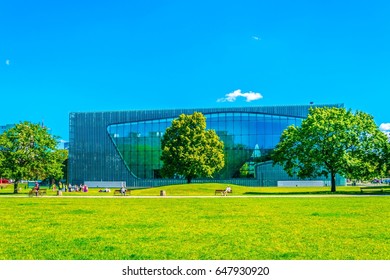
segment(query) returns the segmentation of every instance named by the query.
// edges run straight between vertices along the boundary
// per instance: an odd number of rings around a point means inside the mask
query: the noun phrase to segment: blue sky
[[[69,140],[69,112],[155,109],[282,105],[297,104],[344,103],[347,108],[364,111],[374,116],[376,123],[390,130],[389,104],[390,82],[390,1],[248,1],[202,1],[155,1],[151,0],[129,1],[92,1],[88,0],[46,1],[0,0],[0,81],[1,111],[0,124],[17,123],[21,121],[42,122],[63,139]]]

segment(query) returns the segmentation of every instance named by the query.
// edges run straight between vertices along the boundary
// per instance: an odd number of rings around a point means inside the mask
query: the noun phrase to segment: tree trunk
[[[187,177],[187,183],[190,184],[192,179],[192,177]]]
[[[335,177],[337,175],[333,172],[331,172],[331,192],[336,192],[336,181]]]
[[[16,180],[14,183],[14,194],[17,194],[18,192],[18,183]]]

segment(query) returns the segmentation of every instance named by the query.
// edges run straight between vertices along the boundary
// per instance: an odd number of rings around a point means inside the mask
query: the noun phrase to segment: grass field
[[[390,196],[332,197],[316,196],[292,197],[287,196],[279,198],[275,197],[241,197],[157,198],[123,198],[111,199],[102,194],[102,198],[85,198],[57,197],[29,198],[24,194],[14,197],[0,196],[0,209],[2,217],[0,221],[0,230],[3,242],[0,251],[0,260],[23,260],[27,259],[44,260],[255,260],[261,259],[282,260],[339,260],[359,259],[372,260],[390,260]],[[187,196],[194,192],[208,194],[217,186],[204,186],[205,190],[187,190]],[[237,187],[232,188],[235,195],[248,193],[247,187]],[[139,195],[158,195],[157,189],[152,190],[139,190]],[[177,195],[183,195],[179,189],[186,187],[176,187]],[[168,196],[173,190],[166,186]],[[260,191],[249,188],[254,193]]]
[[[168,196],[215,196],[215,189],[226,189],[226,184],[210,183],[206,183],[204,184],[192,184],[174,185],[161,187],[140,189],[133,189],[131,195],[134,196],[159,196],[161,190],[164,190]],[[306,195],[331,194],[330,187],[249,187],[233,185],[230,185],[234,192],[228,196],[245,196],[268,195],[295,195],[299,194]],[[114,196],[113,189],[110,193],[99,192],[99,188],[95,188],[91,187],[88,192],[62,192],[62,196]],[[29,189],[25,189],[23,183],[20,186],[20,193],[16,195],[13,194],[13,186],[9,185],[0,190],[0,195],[25,196],[29,193]],[[337,187],[337,192],[334,194],[357,194],[361,195],[360,187],[344,186],[346,187]],[[57,191],[48,190],[47,195],[50,196],[57,196]],[[384,192],[390,195],[390,188]],[[367,190],[364,194],[371,194]]]

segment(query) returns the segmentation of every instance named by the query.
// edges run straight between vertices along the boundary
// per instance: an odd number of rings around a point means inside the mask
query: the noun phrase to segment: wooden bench
[[[36,191],[32,189],[32,190],[29,191],[29,195],[30,197],[35,196],[42,196],[47,194],[47,189],[40,189],[37,191]]]
[[[371,186],[361,187],[360,189],[362,193],[364,190],[373,191],[378,191],[383,192],[385,191],[383,190],[390,189],[390,186],[383,186],[377,185],[379,186]]]
[[[114,195],[118,195],[116,194],[121,195],[122,195],[121,190],[114,190]],[[131,190],[130,189],[126,189],[125,191],[125,195],[128,194],[126,195],[131,195]]]
[[[223,189],[219,189],[215,190],[215,195],[220,194],[220,195],[224,195],[226,190],[225,189],[221,190]],[[231,190],[227,193],[232,193],[232,190]]]

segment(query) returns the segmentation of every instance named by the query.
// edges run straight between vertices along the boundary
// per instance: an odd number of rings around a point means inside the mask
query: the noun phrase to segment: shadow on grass
[[[21,195],[28,195],[28,191],[19,191],[19,192],[15,194],[14,191],[15,190],[8,190],[4,191],[5,190],[1,191],[0,192],[0,196],[5,195],[16,195],[14,196]]]

